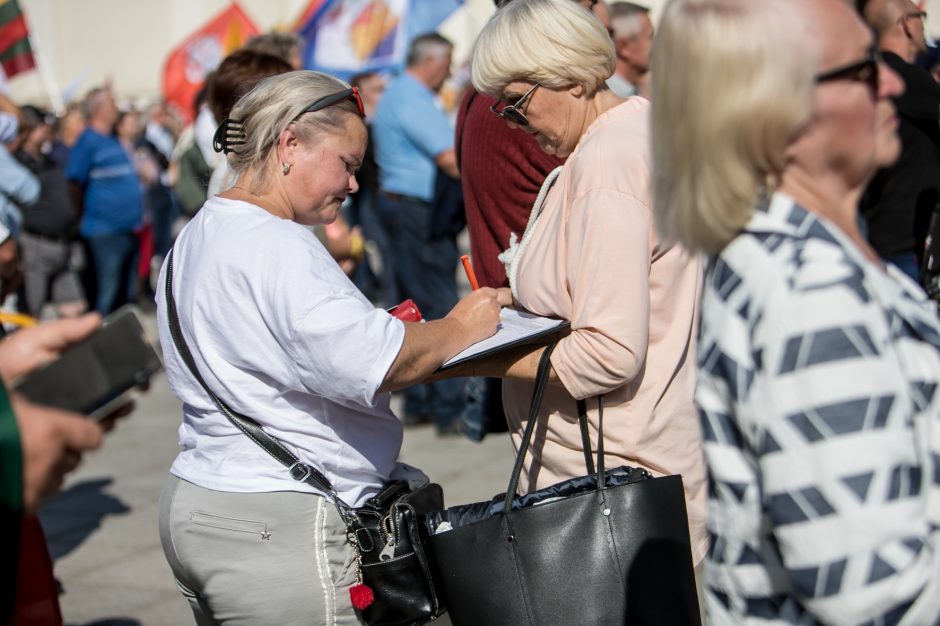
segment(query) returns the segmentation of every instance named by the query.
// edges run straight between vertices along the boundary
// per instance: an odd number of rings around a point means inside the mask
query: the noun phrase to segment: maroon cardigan
[[[531,135],[520,130],[510,129],[505,122],[488,109],[498,101],[469,87],[458,110],[455,146],[460,170],[471,249],[472,264],[480,286],[499,287],[508,285],[504,267],[497,257],[508,245],[511,231],[521,238],[526,226],[532,205],[547,174],[565,161],[544,153]]]

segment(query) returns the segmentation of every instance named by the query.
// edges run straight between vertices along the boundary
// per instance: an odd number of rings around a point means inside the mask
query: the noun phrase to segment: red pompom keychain
[[[349,591],[352,605],[355,610],[362,611],[369,607],[374,601],[374,594],[372,589],[365,584],[359,583],[351,587]]]

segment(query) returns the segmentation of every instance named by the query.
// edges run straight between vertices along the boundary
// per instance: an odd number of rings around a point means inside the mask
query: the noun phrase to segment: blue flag
[[[321,71],[346,79],[358,72],[369,71],[390,72],[401,68],[404,64],[408,46],[415,36],[434,31],[450,15],[463,4],[463,0],[312,0],[298,22],[295,29],[304,40],[303,60],[305,68]]]

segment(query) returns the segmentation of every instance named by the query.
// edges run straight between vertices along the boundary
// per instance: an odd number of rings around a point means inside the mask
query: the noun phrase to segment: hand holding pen
[[[468,255],[461,255],[461,261],[463,266],[472,290],[479,290],[480,286],[474,272],[470,259]],[[502,307],[512,307],[516,305],[510,289],[505,287],[496,288],[498,301]]]
[[[474,272],[468,255],[462,255],[461,260],[470,285],[472,290],[478,290],[480,287]]]

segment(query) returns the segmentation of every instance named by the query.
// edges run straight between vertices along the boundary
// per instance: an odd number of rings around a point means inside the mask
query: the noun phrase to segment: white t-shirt
[[[345,502],[355,507],[374,494],[391,473],[401,447],[402,426],[389,408],[390,394],[376,392],[403,344],[404,324],[373,305],[356,289],[310,230],[248,203],[212,197],[180,234],[174,247],[174,290],[183,334],[201,374],[212,391],[236,411],[253,418],[303,460],[323,472]],[[178,356],[167,326],[164,264],[157,297],[160,340],[165,356],[165,368],[173,392],[183,401],[183,422],[179,431],[181,449],[170,470],[174,475],[206,488],[225,492],[317,491],[308,485],[292,480],[285,469],[221,414]]]

